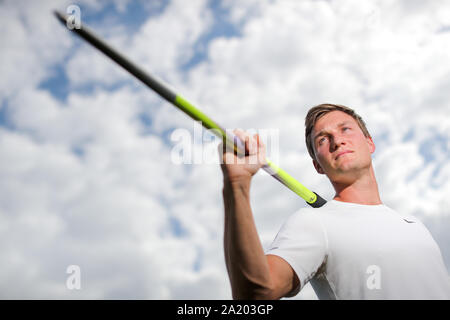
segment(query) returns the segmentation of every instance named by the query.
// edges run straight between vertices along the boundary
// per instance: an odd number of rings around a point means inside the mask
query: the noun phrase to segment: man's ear
[[[372,138],[370,137],[366,137],[366,140],[368,144],[371,155],[372,154],[374,153],[376,148]]]
[[[316,170],[319,174],[325,174],[325,173],[319,163],[314,159],[313,160],[313,164]]]

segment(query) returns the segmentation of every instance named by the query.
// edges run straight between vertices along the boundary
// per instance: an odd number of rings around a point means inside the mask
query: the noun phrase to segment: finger
[[[219,146],[218,145],[219,151],[223,154],[225,154],[227,152],[236,153],[235,150],[233,143],[230,142],[233,140],[230,140],[230,133],[227,133],[226,137],[224,136]],[[237,136],[235,136],[236,138],[237,140]]]
[[[242,151],[246,154],[244,155],[248,155],[249,151],[248,147],[248,143],[249,137],[250,135],[243,130],[239,128],[232,131],[235,136],[234,141],[234,146],[238,148],[236,149],[242,149]],[[238,139],[239,141],[235,140]]]
[[[249,154],[257,154],[258,152],[258,145],[257,134],[254,134],[251,138],[249,135],[248,140],[248,146]]]
[[[258,148],[258,152],[264,152],[265,154],[266,149],[266,145],[264,143],[261,139],[258,133],[256,136],[256,137]]]
[[[258,162],[262,164],[266,164],[267,163],[266,156],[266,147],[264,143],[262,142],[260,137],[258,133],[256,136],[256,138],[258,146]]]
[[[239,129],[237,129],[233,130],[234,135],[238,137],[241,141],[243,143],[244,143],[248,135],[249,134],[244,131],[245,130]]]

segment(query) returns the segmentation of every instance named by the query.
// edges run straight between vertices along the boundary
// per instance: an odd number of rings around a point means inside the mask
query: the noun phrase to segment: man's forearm
[[[250,178],[231,182],[225,179],[224,184],[223,193],[225,212],[225,225],[224,240],[225,258],[228,272],[232,288],[233,299],[256,299],[266,297],[271,288],[271,284],[269,268],[256,228],[250,204]]]

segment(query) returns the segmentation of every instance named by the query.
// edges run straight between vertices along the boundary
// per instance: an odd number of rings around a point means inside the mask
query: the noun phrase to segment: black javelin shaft
[[[245,145],[240,139],[231,132],[226,130],[194,106],[181,96],[170,89],[160,80],[148,74],[97,36],[85,26],[80,25],[78,26],[72,26],[71,30],[125,69],[148,87],[172,104],[195,120],[200,121],[205,128],[210,130],[216,135],[222,138],[227,145],[234,149],[239,156],[245,155]],[[263,169],[276,179],[286,186],[305,200],[311,207],[320,207],[327,202],[316,193],[311,191],[291,176],[268,159],[266,159],[267,164],[263,165]],[[55,10],[56,17],[67,27],[69,23],[69,17]]]

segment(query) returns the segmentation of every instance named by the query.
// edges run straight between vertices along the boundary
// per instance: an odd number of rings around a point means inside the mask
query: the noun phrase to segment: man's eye
[[[324,141],[325,143],[326,137],[323,137],[319,139],[319,145],[323,144]]]
[[[347,129],[351,129],[348,127],[343,127],[343,129],[341,130],[346,131]]]

